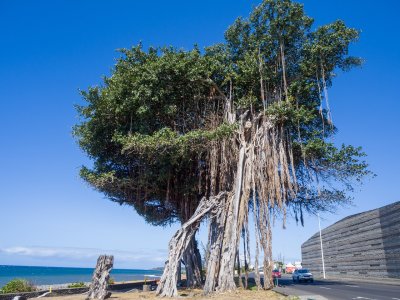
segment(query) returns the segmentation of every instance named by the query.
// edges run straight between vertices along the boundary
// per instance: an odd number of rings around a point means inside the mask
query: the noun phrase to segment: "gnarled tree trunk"
[[[111,296],[111,292],[107,291],[109,278],[109,274],[113,266],[114,256],[100,255],[97,261],[96,267],[94,271],[88,295],[86,299],[89,300],[97,299],[98,300],[103,300]]]
[[[197,243],[194,236],[193,236],[186,249],[183,254],[182,260],[184,261],[186,272],[186,286],[192,288],[196,288],[201,287],[203,282],[202,273],[202,268],[200,252],[198,248]]]
[[[220,262],[220,268],[218,276],[218,291],[230,291],[236,289],[236,285],[234,279],[235,260],[239,243],[240,231],[240,225],[239,212],[242,193],[243,171],[245,159],[245,152],[246,144],[244,143],[240,147],[238,164],[236,176],[236,181],[234,194],[230,198],[229,208],[225,223],[224,236],[222,243]]]
[[[176,279],[177,263],[183,256],[190,260],[186,253],[191,253],[191,242],[203,218],[208,216],[210,220],[206,280],[204,286],[204,293],[232,291],[236,289],[234,270],[239,248],[241,233],[248,244],[248,227],[249,202],[252,195],[256,236],[256,245],[264,252],[263,267],[264,274],[263,289],[272,289],[271,274],[272,270],[271,227],[270,220],[271,208],[275,206],[280,207],[296,192],[295,177],[294,171],[290,168],[291,160],[284,130],[272,122],[265,115],[251,116],[248,111],[241,115],[237,135],[229,141],[224,141],[211,150],[210,174],[221,174],[218,178],[211,175],[210,188],[211,194],[218,191],[226,190],[215,197],[203,198],[194,214],[171,239],[169,257],[157,293],[162,296],[177,296]],[[261,288],[260,279],[256,269],[256,285]],[[258,249],[255,264],[258,268]],[[189,268],[188,275],[193,272]],[[250,253],[244,253],[248,258]],[[236,165],[231,164],[236,160]]]
[[[169,257],[165,264],[164,271],[157,289],[157,295],[164,297],[174,297],[178,295],[177,290],[177,278],[178,264],[192,239],[192,238],[198,229],[201,221],[209,212],[217,207],[217,203],[226,197],[226,193],[221,193],[216,196],[209,198],[203,198],[200,203],[193,216],[185,223],[182,226],[174,235],[169,244]]]
[[[187,247],[184,252],[181,260],[185,266],[186,274],[186,287],[193,288],[197,288],[201,287],[203,283],[202,270],[202,265],[201,256],[195,236],[193,236]],[[192,204],[197,202],[187,200],[181,208],[182,212],[182,224],[188,221],[195,211],[195,206]]]

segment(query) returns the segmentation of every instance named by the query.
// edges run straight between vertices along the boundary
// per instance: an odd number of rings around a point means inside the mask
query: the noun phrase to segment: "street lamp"
[[[321,231],[320,216],[318,212],[319,231],[320,238],[321,254],[322,262],[323,274],[323,278],[326,279],[325,267],[324,260],[324,254],[323,250],[322,235]]]

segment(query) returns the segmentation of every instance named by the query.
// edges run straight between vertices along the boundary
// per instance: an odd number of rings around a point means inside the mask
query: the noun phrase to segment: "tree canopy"
[[[337,130],[333,123],[329,104],[328,89],[332,84],[338,70],[346,71],[361,64],[362,59],[348,55],[350,44],[358,39],[359,31],[347,27],[342,20],[314,29],[312,18],[305,15],[302,5],[288,0],[264,0],[247,19],[239,18],[226,30],[224,42],[200,50],[197,46],[188,51],[167,47],[146,49],[141,45],[122,50],[111,76],[105,78],[101,86],[92,87],[82,93],[86,105],[77,107],[82,120],[73,130],[80,146],[94,162],[93,166],[81,168],[81,177],[116,203],[132,205],[149,223],[162,226],[178,220],[185,224],[173,239],[176,245],[170,245],[170,257],[161,283],[160,294],[170,296],[176,293],[174,277],[176,273],[172,260],[180,259],[198,227],[198,220],[208,216],[211,221],[209,240],[210,257],[219,264],[207,263],[205,291],[232,289],[234,284],[231,270],[239,252],[240,235],[245,245],[245,256],[250,262],[248,215],[254,214],[257,244],[264,253],[264,266],[266,273],[271,266],[270,215],[291,213],[303,223],[303,211],[314,212],[333,209],[337,205],[347,201],[354,184],[370,173],[361,148],[348,145],[337,146],[332,139]],[[269,288],[267,279],[264,287]]]

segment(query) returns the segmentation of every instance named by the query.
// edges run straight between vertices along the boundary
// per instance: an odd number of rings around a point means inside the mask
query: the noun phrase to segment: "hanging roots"
[[[241,235],[246,245],[243,254],[246,258],[246,263],[250,263],[249,234],[248,224],[249,202],[252,199],[256,245],[255,263],[256,271],[255,278],[258,288],[268,289],[272,287],[271,274],[273,266],[271,238],[271,208],[283,208],[290,199],[294,198],[297,192],[297,188],[291,144],[283,126],[275,124],[262,114],[252,119],[250,113],[245,111],[240,118],[237,134],[232,138],[212,142],[211,146],[208,151],[208,166],[207,175],[208,197],[203,198],[194,214],[171,239],[169,246],[169,256],[157,292],[161,296],[177,296],[177,276],[178,264],[191,239],[198,229],[201,221],[206,217],[210,219],[206,279],[203,292],[207,294],[216,291],[228,291],[236,289],[234,278],[235,263],[239,260],[239,249]],[[258,271],[260,250],[263,251],[264,283],[262,287]],[[236,164],[231,163],[236,160]]]

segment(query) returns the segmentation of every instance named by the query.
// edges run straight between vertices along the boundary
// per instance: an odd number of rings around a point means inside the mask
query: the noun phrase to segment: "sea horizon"
[[[45,285],[62,284],[78,282],[90,282],[93,274],[94,267],[90,268],[82,267],[65,267],[43,266],[4,265],[0,265],[0,288],[13,279],[24,279],[36,285]],[[160,269],[134,269],[116,268],[111,271],[110,275],[116,282],[138,280],[145,279],[145,277],[153,277],[160,276],[162,272]]]

